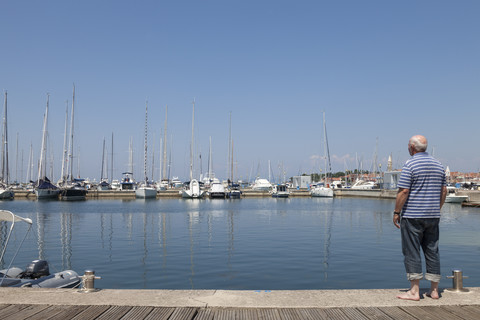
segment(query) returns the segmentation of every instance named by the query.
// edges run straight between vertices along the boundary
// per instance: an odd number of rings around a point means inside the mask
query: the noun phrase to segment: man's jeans
[[[416,219],[401,218],[402,251],[404,256],[404,261],[408,281],[423,279],[422,264],[421,262],[420,247],[423,251],[426,264],[426,270],[425,279],[434,282],[439,282],[441,278],[440,269],[440,261],[438,245],[439,241],[439,218],[415,218]]]

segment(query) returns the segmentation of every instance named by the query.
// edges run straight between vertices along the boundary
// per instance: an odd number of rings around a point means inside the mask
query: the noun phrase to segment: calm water
[[[392,224],[393,200],[350,198],[323,199],[319,198],[294,198],[288,199],[250,198],[232,201],[167,199],[155,200],[89,200],[84,202],[34,201],[20,200],[0,202],[0,208],[34,220],[33,227],[14,265],[24,268],[35,257],[49,260],[51,272],[72,268],[82,275],[85,269],[93,269],[103,278],[95,283],[98,288],[158,289],[229,289],[262,290],[295,289],[398,288],[407,287],[400,246],[400,232]],[[462,208],[458,205],[445,204],[441,225],[441,256],[443,276],[451,275],[451,269],[460,268],[471,278],[464,280],[464,286],[480,286],[480,208]],[[12,244],[18,244],[24,235],[24,226],[18,228]],[[1,239],[5,239],[5,225],[0,229]],[[451,280],[445,279],[441,285],[451,287]],[[9,253],[13,254],[14,246],[9,246]]]

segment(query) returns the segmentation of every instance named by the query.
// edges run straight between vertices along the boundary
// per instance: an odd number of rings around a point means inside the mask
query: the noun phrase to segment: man
[[[421,135],[416,135],[409,140],[408,147],[409,152],[412,157],[403,166],[402,171],[398,185],[399,189],[397,194],[393,220],[394,225],[401,229],[402,249],[407,278],[410,282],[410,290],[396,297],[400,299],[420,301],[419,283],[423,276],[420,252],[422,248],[425,259],[426,265],[425,279],[431,281],[431,286],[427,296],[435,299],[439,299],[438,285],[441,277],[438,245],[439,239],[439,229],[440,211],[444,203],[447,193],[445,171],[443,166],[439,161],[428,155],[427,150],[427,139]]]

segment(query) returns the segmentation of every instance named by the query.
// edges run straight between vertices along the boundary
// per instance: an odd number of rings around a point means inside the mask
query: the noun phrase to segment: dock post
[[[83,286],[82,291],[87,292],[92,292],[96,291],[95,287],[94,286],[94,281],[97,279],[101,279],[101,277],[96,277],[95,275],[95,271],[91,270],[85,270],[85,274],[82,277],[82,282]]]
[[[463,274],[462,270],[458,269],[454,269],[453,271],[452,269],[452,276],[447,276],[447,278],[452,279],[453,279],[453,286],[452,288],[448,288],[447,290],[453,292],[469,292],[469,290],[464,288],[463,287],[463,278],[468,278],[468,276],[463,276]]]

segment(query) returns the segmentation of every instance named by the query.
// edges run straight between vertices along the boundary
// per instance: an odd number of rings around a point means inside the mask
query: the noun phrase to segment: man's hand
[[[400,229],[400,215],[398,214],[394,214],[393,217],[393,222],[396,227]]]

